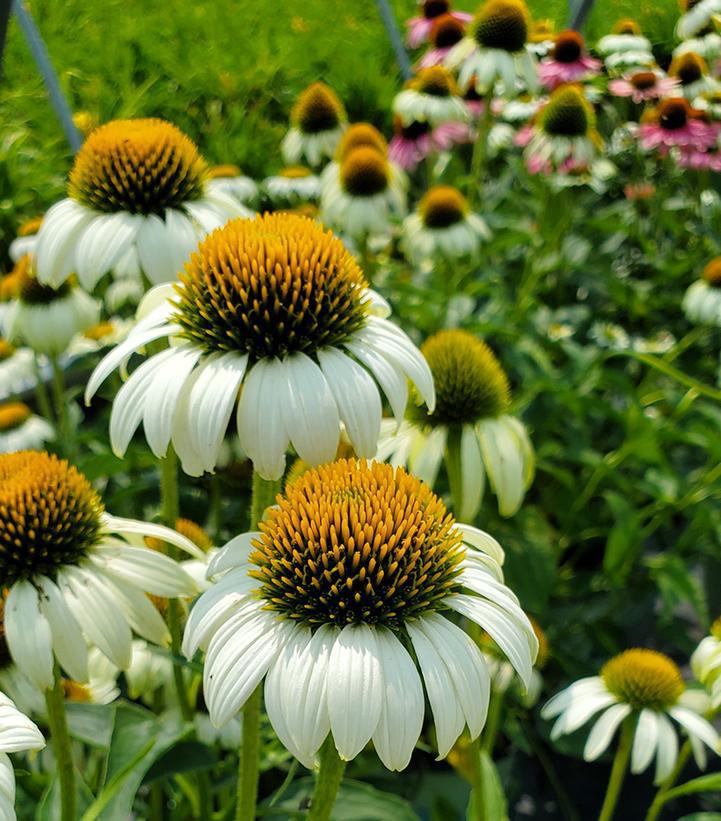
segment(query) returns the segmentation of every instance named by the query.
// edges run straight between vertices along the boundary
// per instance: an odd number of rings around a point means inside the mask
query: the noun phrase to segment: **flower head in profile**
[[[711,710],[718,711],[721,707],[721,616],[712,624],[709,634],[701,641],[691,657],[691,667],[695,677],[705,688],[711,699]]]
[[[421,199],[415,212],[404,221],[402,243],[406,257],[418,263],[441,257],[451,260],[466,257],[473,258],[477,256],[482,242],[490,237],[490,232],[484,220],[477,214],[471,211],[467,200],[457,188],[451,186],[439,185],[428,190]]]
[[[389,158],[401,168],[407,171],[412,171],[424,160],[428,157],[441,152],[450,150],[454,145],[468,142],[471,137],[471,131],[466,123],[454,122],[445,123],[434,128],[426,121],[414,121],[405,125],[397,115],[394,119],[394,135],[390,142],[388,150]]]
[[[539,59],[547,56],[553,50],[556,34],[553,21],[549,19],[541,19],[539,20],[532,20],[528,35],[529,48],[534,55]]]
[[[275,174],[265,179],[261,185],[271,200],[274,206],[295,205],[302,203],[316,202],[320,198],[321,184],[319,176],[313,173],[311,169],[304,166],[287,166]]]
[[[15,707],[14,703],[4,693],[0,692],[0,816],[11,821],[15,818],[15,778],[13,766],[7,753],[15,753],[39,750],[45,747],[45,740],[39,729],[34,723]]]
[[[230,418],[237,405],[237,428],[241,446],[263,478],[279,478],[284,471],[286,451],[291,444],[301,458],[313,465],[333,459],[337,449],[342,421],[357,454],[372,457],[376,448],[381,416],[380,384],[399,418],[404,414],[409,378],[432,408],[435,398],[429,366],[405,334],[380,314],[388,315],[387,304],[370,289],[358,265],[340,240],[310,219],[283,212],[230,222],[205,239],[190,260],[178,286],[167,286],[149,295],[148,313],[121,343],[106,356],[90,378],[85,396],[90,399],[103,381],[133,353],[154,340],[165,338],[173,343],[137,368],[114,399],[109,432],[114,451],[122,456],[141,420],[151,449],[158,456],[164,455],[171,439],[186,472],[195,475],[215,469]]]
[[[11,243],[8,250],[8,254],[13,262],[16,263],[25,255],[33,253],[36,243],[37,234],[42,224],[44,216],[36,216],[22,223],[17,230],[17,236]]]
[[[652,52],[651,42],[643,35],[640,27],[636,21],[629,18],[618,20],[614,26],[611,33],[601,38],[596,45],[597,52],[603,56],[605,65],[609,72],[622,73],[652,69],[656,66],[656,61]]]
[[[131,630],[156,643],[164,643],[168,637],[167,627],[146,594],[172,597],[192,594],[195,588],[191,578],[169,557],[128,543],[135,534],[154,535],[191,553],[197,550],[189,541],[170,529],[147,523],[114,517],[105,512],[101,499],[85,477],[67,462],[44,452],[24,451],[0,456],[0,577],[7,593],[4,611],[4,627],[8,650],[17,667],[42,691],[52,686],[55,660],[72,680],[82,683],[88,681],[88,644],[94,645],[121,670],[130,664]]]
[[[528,169],[533,173],[566,172],[589,166],[596,157],[602,144],[601,138],[596,128],[595,112],[580,86],[566,85],[558,88],[552,93],[548,101],[539,111],[532,125],[520,131],[516,141],[525,147],[524,155]]]
[[[247,209],[215,185],[195,144],[174,125],[159,119],[112,120],[93,131],[78,152],[68,181],[68,196],[53,206],[46,214],[38,233],[34,254],[38,276],[42,283],[58,287],[73,272],[87,290],[92,290],[105,273],[118,268],[126,275],[143,273],[152,284],[174,279],[190,252],[204,234],[234,216],[248,215]]]
[[[46,443],[54,438],[54,431],[52,426],[42,417],[32,413],[31,409],[22,402],[13,401],[0,404],[0,453],[10,453],[20,450],[41,450]]]
[[[419,61],[418,68],[425,68],[442,64],[454,46],[458,44],[463,38],[465,30],[465,23],[452,14],[444,14],[434,19],[429,38],[429,48]]]
[[[525,0],[486,0],[479,8],[470,25],[466,36],[448,55],[446,63],[449,67],[458,70],[458,81],[461,88],[465,89],[473,82],[478,92],[485,95],[493,91],[497,83],[505,97],[514,97],[520,87],[532,91],[537,88],[537,74],[536,59],[528,45],[528,38],[530,22]]]
[[[414,122],[428,122],[432,127],[451,122],[467,122],[470,118],[467,108],[459,94],[455,79],[449,70],[440,65],[435,65],[427,68],[421,68],[415,77],[408,81],[405,88],[393,100],[393,111],[405,125]]]
[[[671,97],[663,100],[653,109],[644,114],[639,130],[639,137],[642,147],[646,149],[656,149],[664,152],[671,148],[692,149],[703,151],[712,147],[718,139],[719,125],[708,122],[703,111],[693,108],[684,97]]]
[[[568,29],[555,36],[553,48],[550,54],[539,63],[538,70],[540,81],[547,88],[552,90],[563,84],[587,79],[597,75],[602,65],[600,61],[590,56],[586,49],[584,39],[577,31]]]
[[[36,377],[33,352],[27,347],[17,348],[0,335],[0,398],[6,399],[32,387],[36,382]],[[0,325],[2,325],[2,318],[0,314]]]
[[[432,487],[435,483],[444,460],[458,517],[470,521],[478,511],[483,497],[486,475],[497,498],[501,515],[510,516],[517,512],[534,475],[534,454],[528,435],[521,421],[508,413],[510,404],[510,389],[507,377],[496,357],[486,344],[469,333],[461,330],[446,330],[429,337],[421,349],[430,366],[436,388],[436,407],[431,412],[411,402],[405,421],[397,431],[390,420],[384,423],[378,456],[396,465],[406,465]]]
[[[676,96],[680,84],[677,79],[666,76],[658,70],[646,70],[629,73],[620,78],[612,79],[609,83],[609,90],[612,95],[620,97],[630,97],[634,103],[641,103],[670,96]]]
[[[682,307],[687,318],[694,323],[721,327],[721,257],[715,257],[706,264],[702,271],[700,276],[687,290],[683,298]]]
[[[721,0],[680,0],[680,4],[682,13],[676,25],[676,35],[683,40],[701,35],[721,14]]]
[[[721,88],[721,84],[710,75],[705,59],[695,52],[687,51],[673,58],[668,71],[669,77],[677,81],[680,94],[691,101],[698,96],[717,91]]]
[[[412,48],[417,48],[430,39],[435,25],[441,18],[450,18],[462,25],[467,24],[473,16],[465,12],[453,11],[450,6],[449,0],[420,0],[420,14],[406,21],[406,25],[408,29],[408,45]]]
[[[466,726],[474,738],[480,733],[486,718],[490,681],[481,651],[451,617],[459,614],[481,626],[495,639],[526,685],[530,679],[538,641],[514,594],[504,585],[501,570],[503,552],[492,536],[455,522],[438,497],[418,479],[386,464],[341,460],[306,472],[292,483],[255,532],[240,535],[226,545],[208,567],[215,584],[195,603],[186,628],[182,650],[191,659],[199,648],[205,649],[204,691],[212,721],[219,726],[234,716],[265,677],[265,704],[271,723],[286,748],[308,767],[329,733],[342,759],[353,759],[371,739],[383,764],[393,770],[405,769],[420,735],[424,718],[424,686],[433,713],[439,757],[444,757]]]
[[[244,174],[239,166],[232,164],[224,164],[209,168],[208,177],[214,191],[220,191],[230,196],[245,206],[251,207],[255,205],[258,197],[258,185],[252,178]],[[246,216],[252,216],[253,212],[249,210]]]
[[[655,782],[662,782],[672,771],[678,756],[678,738],[671,719],[677,723],[690,739],[697,764],[703,770],[706,762],[705,746],[718,753],[719,736],[713,727],[698,711],[698,701],[686,686],[678,666],[664,654],[649,649],[632,649],[621,653],[606,663],[598,675],[577,681],[553,697],[544,707],[541,714],[545,718],[556,719],[551,732],[551,739],[577,731],[593,717],[597,716],[588,736],[584,751],[584,759],[594,761],[605,752],[623,721],[634,721],[631,760],[631,773],[642,773],[656,757]]]
[[[334,91],[323,82],[314,82],[300,94],[291,112],[291,127],[284,138],[281,148],[284,160],[287,164],[296,165],[304,161],[312,167],[317,167],[326,159],[332,158],[346,125],[347,117],[342,103]]]

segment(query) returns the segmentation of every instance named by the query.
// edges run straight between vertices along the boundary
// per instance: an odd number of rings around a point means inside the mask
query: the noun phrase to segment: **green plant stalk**
[[[481,745],[481,749],[485,750],[491,757],[495,744],[500,722],[504,698],[504,693],[496,690],[492,690],[489,703],[488,714],[486,724],[482,736]]]
[[[484,175],[488,152],[488,138],[492,121],[491,106],[493,95],[489,94],[484,101],[484,110],[478,125],[478,134],[474,144],[471,165],[468,198],[469,205],[472,207],[479,201],[482,179]]]
[[[481,737],[480,735],[471,742],[470,754],[472,771],[472,790],[475,821],[487,821],[485,812],[481,758],[482,749],[481,742]]]
[[[55,424],[55,419],[50,400],[45,383],[42,377],[40,368],[38,355],[34,354],[34,371],[36,379],[35,392],[38,405],[40,412],[50,423]]]
[[[667,794],[674,785],[685,765],[692,751],[690,740],[686,740],[682,746],[673,769],[667,778],[662,782],[650,807],[646,816],[646,821],[656,821],[667,799]]]
[[[631,753],[635,720],[635,716],[631,715],[623,721],[619,745],[614,758],[611,774],[599,818],[599,821],[611,821],[614,813],[625,777]]]
[[[258,787],[260,740],[260,720],[262,693],[262,684],[259,684],[244,706],[242,714],[242,737],[239,755],[239,764],[237,788],[236,821],[255,821]],[[250,530],[255,530],[262,519],[266,509],[273,504],[280,489],[281,480],[264,480],[254,469],[253,473],[250,524]]]
[[[308,815],[308,821],[329,821],[345,769],[345,764],[338,755],[332,736],[329,733],[320,751],[320,768],[311,802],[311,806]]]
[[[53,402],[57,424],[57,441],[61,444],[64,454],[72,459],[74,450],[74,438],[68,416],[65,394],[65,385],[63,372],[56,355],[49,355],[52,371],[52,390]]]
[[[54,686],[45,692],[45,698],[48,721],[56,764],[58,780],[60,787],[60,821],[77,821],[76,804],[75,774],[72,757],[71,742],[68,730],[65,706],[65,698],[59,671],[56,665]]]

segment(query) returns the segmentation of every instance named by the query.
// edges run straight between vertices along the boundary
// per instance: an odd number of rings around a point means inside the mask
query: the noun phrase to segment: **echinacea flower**
[[[36,381],[34,365],[34,356],[32,350],[26,347],[17,348],[5,339],[0,338],[0,400],[4,400],[33,386]]]
[[[242,534],[229,542],[208,568],[215,584],[196,601],[186,627],[182,651],[191,659],[200,647],[205,650],[204,691],[211,719],[218,727],[235,715],[265,678],[265,705],[272,725],[285,747],[309,768],[329,732],[340,757],[350,761],[372,740],[383,765],[394,771],[407,767],[424,721],[424,686],[433,713],[439,757],[444,758],[466,725],[475,739],[485,723],[491,681],[481,653],[469,635],[447,616],[458,613],[488,632],[507,656],[527,687],[538,647],[531,625],[502,577],[503,550],[489,534],[457,523],[427,485],[402,469],[383,464],[341,460],[306,472],[289,486],[255,532]]]
[[[417,121],[404,125],[399,117],[394,117],[394,135],[389,144],[388,153],[389,159],[402,169],[408,171],[414,170],[423,160],[434,154],[450,150],[455,144],[469,142],[471,131],[465,123],[447,123],[434,128],[427,122],[421,122]]]
[[[565,83],[571,83],[589,78],[598,74],[602,65],[600,61],[588,55],[583,37],[576,30],[565,30],[556,36],[551,53],[540,62],[538,66],[539,79],[544,86],[552,90]]]
[[[518,133],[517,142],[525,147],[524,155],[528,169],[533,173],[566,172],[578,166],[586,167],[594,160],[602,143],[596,128],[596,120],[594,110],[580,87],[572,85],[558,87],[537,114],[532,125]]]
[[[692,655],[690,661],[692,670],[696,678],[705,688],[709,694],[711,701],[711,710],[717,710],[721,709],[721,617],[712,624],[709,636],[704,637]]]
[[[486,0],[476,13],[466,36],[449,54],[445,64],[458,71],[458,83],[463,90],[473,81],[479,94],[489,94],[499,81],[503,96],[515,96],[519,84],[532,92],[537,86],[537,73],[535,57],[528,46],[529,16],[524,0]]]
[[[76,357],[98,352],[102,349],[116,345],[124,339],[134,324],[132,320],[112,317],[85,329],[82,333],[75,336],[68,345],[66,351],[68,357]]]
[[[159,119],[130,119],[112,121],[94,130],[78,152],[68,181],[68,196],[48,209],[38,233],[34,255],[38,278],[42,283],[58,287],[73,272],[87,290],[92,290],[103,275],[120,265],[125,272],[143,273],[151,283],[160,283],[174,279],[186,258],[203,235],[232,217],[247,214],[247,209],[214,185],[209,178],[207,166],[193,142],[174,125]]]
[[[394,465],[408,465],[411,471],[431,486],[435,485],[443,461],[450,482],[456,513],[460,519],[472,519],[478,511],[483,497],[486,475],[497,498],[500,515],[506,517],[514,515],[520,507],[526,490],[533,480],[535,460],[532,446],[524,425],[518,418],[509,414],[510,390],[507,377],[496,357],[486,344],[469,333],[461,330],[446,330],[431,336],[421,348],[430,366],[436,388],[436,405],[432,413],[410,402],[406,419],[397,430],[389,419],[383,426],[377,458],[386,459]]]
[[[258,186],[253,179],[243,174],[240,168],[233,164],[223,164],[209,168],[208,175],[213,191],[220,191],[235,199],[243,206],[253,206],[258,196]],[[249,217],[253,217],[253,211],[249,208],[244,215],[242,209],[234,216],[243,215]]]
[[[452,11],[448,0],[420,0],[421,15],[409,19],[406,23],[408,30],[408,43],[411,48],[417,48],[429,39],[434,23],[439,17],[449,15],[462,24],[469,22],[473,17],[469,13]]]
[[[709,75],[708,68],[705,60],[695,52],[688,51],[673,58],[668,71],[669,77],[676,79],[679,84],[679,94],[692,101],[696,96],[719,90],[721,87],[717,81]]]
[[[683,298],[682,307],[687,318],[694,323],[711,325],[721,327],[721,257],[714,257],[704,268],[700,276],[687,290]]]
[[[501,694],[511,693],[525,709],[529,709],[537,703],[541,695],[543,684],[541,672],[548,660],[549,654],[548,639],[536,619],[528,617],[538,642],[538,653],[534,664],[530,683],[527,689],[520,686],[515,671],[510,663],[494,641],[486,633],[478,640],[491,676],[492,691]]]
[[[434,402],[432,376],[421,354],[402,331],[379,314],[389,314],[383,300],[370,289],[358,265],[340,240],[308,218],[282,212],[232,221],[206,238],[189,261],[178,285],[162,287],[145,298],[158,304],[98,366],[87,384],[88,402],[105,379],[133,353],[154,340],[168,338],[172,344],[137,368],[114,399],[109,434],[114,451],[122,456],[142,419],[148,444],[157,457],[163,457],[171,439],[185,471],[192,475],[214,470],[235,404],[240,445],[263,478],[276,479],[282,475],[289,443],[308,464],[320,464],[335,457],[342,421],[358,455],[369,456],[375,454],[382,404],[374,376],[400,419],[405,411],[408,378],[414,382],[431,408]]]
[[[602,55],[606,69],[611,73],[623,73],[656,68],[656,62],[650,41],[642,34],[641,29],[636,21],[627,18],[618,21],[614,26],[611,34],[606,35],[599,40],[596,45],[597,52]]]
[[[320,196],[321,188],[320,178],[305,166],[289,166],[282,169],[276,174],[265,179],[262,185],[274,205],[283,204],[296,204],[300,202],[316,202]]]
[[[655,783],[661,783],[672,771],[678,756],[678,739],[671,718],[683,729],[690,739],[696,761],[701,770],[705,767],[704,743],[714,752],[718,752],[719,736],[713,727],[697,710],[697,701],[686,687],[678,666],[664,654],[648,649],[630,649],[616,656],[604,665],[599,675],[578,680],[553,697],[543,708],[541,715],[545,718],[556,718],[551,734],[552,739],[574,732],[599,713],[588,736],[584,750],[584,760],[594,761],[605,752],[621,723],[628,719],[635,720],[631,757],[631,772],[635,774],[644,772],[656,756]]]
[[[528,44],[529,49],[536,57],[540,59],[548,55],[553,49],[556,34],[552,20],[546,19],[540,20],[532,20],[528,35]]]
[[[18,668],[43,691],[53,685],[55,660],[71,679],[82,683],[88,680],[88,642],[95,646],[121,670],[129,666],[131,649],[131,629],[154,643],[164,644],[168,637],[167,627],[145,594],[168,596],[192,595],[194,588],[192,580],[173,560],[162,554],[129,544],[124,538],[137,534],[153,535],[192,554],[198,548],[170,529],[148,523],[115,517],[105,512],[100,498],[82,474],[67,462],[44,452],[23,451],[0,456],[0,578],[8,592],[5,602],[5,634],[9,652]]]
[[[459,190],[450,186],[440,185],[432,188],[422,197],[416,211],[404,220],[402,244],[407,258],[418,262],[440,258],[451,260],[465,257],[476,258],[482,242],[490,237],[490,232],[484,220],[477,214],[472,212],[466,199]]]
[[[611,94],[618,97],[630,97],[635,104],[671,96],[676,96],[679,88],[679,81],[675,78],[669,77],[658,71],[647,70],[630,73],[620,78],[611,79],[608,86]]]
[[[11,260],[15,263],[28,254],[32,254],[35,248],[37,235],[43,220],[43,216],[39,216],[30,219],[21,224],[18,229],[16,238],[10,244],[8,251]]]
[[[721,56],[721,35],[713,31],[707,31],[696,37],[685,40],[674,49],[672,56],[674,59],[686,53],[691,52],[696,53],[704,59],[708,65],[714,65]]]
[[[449,122],[467,122],[470,116],[459,94],[455,80],[450,72],[442,66],[436,65],[420,69],[416,76],[409,81],[406,86],[393,100],[393,111],[405,125],[414,122],[427,122],[434,126]]]
[[[15,267],[19,271],[17,297],[11,302],[5,320],[5,330],[8,340],[14,344],[23,343],[36,352],[56,356],[63,353],[74,336],[98,322],[101,305],[75,283],[72,278],[57,286],[42,284],[31,268],[30,257],[26,256]]]
[[[692,107],[684,97],[672,97],[661,100],[656,108],[645,113],[639,128],[639,137],[642,147],[646,149],[666,149],[676,147],[694,149],[701,151],[712,147],[717,141],[719,130],[717,126],[706,121],[704,113]]]
[[[332,158],[346,125],[346,113],[341,101],[330,87],[321,82],[314,82],[300,94],[291,112],[291,127],[284,138],[281,147],[283,157],[286,164],[297,165],[305,161],[312,167],[317,167],[326,159]]]
[[[46,443],[54,438],[54,431],[52,425],[43,418],[34,414],[28,406],[20,402],[9,402],[0,404],[0,453],[10,453],[21,450],[41,450]]]
[[[683,40],[696,36],[705,30],[721,12],[721,0],[681,0],[681,8],[683,12],[676,25],[676,35]]]
[[[402,217],[406,209],[406,180],[376,148],[369,146],[360,146],[350,150],[339,165],[338,173],[324,180],[321,198],[321,213],[323,221],[343,234],[356,239],[387,233],[394,218]]]
[[[436,18],[433,22],[429,38],[429,48],[419,61],[418,66],[424,68],[442,64],[452,48],[463,39],[466,25],[454,15],[446,13]]]
[[[0,817],[5,821],[15,821],[16,816],[14,808],[15,798],[15,778],[13,766],[7,753],[14,753],[39,750],[46,746],[43,735],[35,724],[16,708],[14,704],[7,696],[0,692]]]

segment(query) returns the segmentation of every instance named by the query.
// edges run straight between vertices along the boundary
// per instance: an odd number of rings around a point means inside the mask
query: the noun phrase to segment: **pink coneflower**
[[[707,122],[703,117],[703,112],[693,108],[684,98],[676,97],[661,101],[657,107],[645,115],[639,129],[639,136],[642,147],[646,149],[666,149],[674,147],[693,149],[700,151],[710,148],[716,142],[719,131],[718,125]]]
[[[434,19],[430,34],[430,48],[423,56],[419,62],[419,68],[429,67],[442,64],[452,47],[456,45],[464,37],[465,24],[453,14],[444,14]]]
[[[388,158],[406,171],[415,169],[419,163],[432,154],[450,150],[454,145],[469,142],[472,138],[472,132],[468,124],[448,122],[432,128],[427,122],[412,122],[404,126],[397,116],[394,120],[394,135],[388,146]]]
[[[422,0],[420,6],[421,14],[408,20],[406,24],[408,31],[407,41],[411,48],[418,48],[429,39],[433,25],[436,19],[443,15],[450,15],[463,24],[470,22],[472,15],[464,12],[451,12],[449,0]]]
[[[578,32],[569,29],[558,34],[555,39],[553,48],[550,54],[539,63],[538,68],[539,78],[542,84],[551,90],[565,83],[571,83],[581,79],[596,75],[600,70],[602,65],[600,61],[589,56],[585,49],[585,43],[583,38]]]
[[[619,97],[631,97],[634,103],[640,103],[673,95],[679,89],[679,83],[677,79],[665,76],[661,72],[649,71],[640,71],[625,75],[621,78],[610,80],[609,89],[612,95]]]
[[[721,171],[721,154],[718,150],[710,151],[702,151],[694,149],[682,149],[677,159],[677,163],[680,167],[695,170],[711,170],[717,172]]]

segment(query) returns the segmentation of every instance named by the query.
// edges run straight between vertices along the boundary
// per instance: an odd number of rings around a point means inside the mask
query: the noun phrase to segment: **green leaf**
[[[495,821],[507,821],[508,817],[506,797],[503,788],[496,766],[487,751],[483,750],[480,754],[481,776],[481,792],[483,804],[483,811],[481,817]],[[472,791],[466,812],[466,821],[476,821],[478,815],[475,802],[477,798]]]
[[[54,776],[48,785],[35,809],[34,821],[57,821],[61,814],[61,797],[59,780]],[[75,777],[76,806],[78,813],[84,812],[93,801],[94,797],[76,768]]]
[[[191,740],[180,742],[172,747],[164,754],[157,759],[148,770],[143,780],[144,785],[162,779],[171,775],[211,769],[218,763],[218,757],[215,751],[198,741]]]
[[[713,812],[699,812],[685,815],[677,820],[679,821],[721,821],[721,813]]]
[[[634,508],[624,496],[614,492],[607,492],[605,496],[610,508],[615,522],[608,535],[603,561],[604,570],[614,582],[621,583],[626,576],[631,567],[633,560],[641,550],[640,519]]]
[[[183,724],[164,722],[148,711],[138,706],[121,701],[116,704],[113,730],[107,757],[105,784],[99,795],[82,817],[83,821],[95,821],[99,819],[106,821],[123,821],[131,815],[134,799],[146,773],[153,763],[168,750],[188,736],[192,728]]]
[[[113,729],[114,711],[113,705],[87,704],[72,702],[66,702],[66,711],[70,735],[74,738],[91,746],[105,748],[109,746]]]
[[[711,773],[686,782],[668,791],[665,795],[665,800],[669,801],[679,797],[699,792],[708,792],[721,791],[721,773]]]

